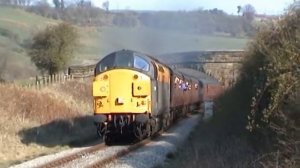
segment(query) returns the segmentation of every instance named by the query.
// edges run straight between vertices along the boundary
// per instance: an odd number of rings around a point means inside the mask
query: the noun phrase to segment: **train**
[[[96,65],[94,71],[93,87],[94,109],[94,122],[96,126],[98,135],[103,137],[106,144],[110,144],[117,135],[126,135],[133,136],[140,140],[151,136],[162,130],[166,129],[177,119],[183,116],[186,116],[188,112],[199,109],[202,103],[205,99],[205,88],[208,88],[209,83],[204,80],[204,74],[199,71],[195,74],[202,74],[201,79],[190,72],[194,70],[181,70],[174,69],[158,60],[152,56],[139,52],[131,50],[120,50],[109,54],[99,61]],[[223,86],[214,83],[217,87],[221,88]]]

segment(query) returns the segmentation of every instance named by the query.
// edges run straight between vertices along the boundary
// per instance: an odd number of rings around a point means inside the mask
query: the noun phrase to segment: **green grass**
[[[0,7],[0,27],[3,28],[10,30],[10,31],[19,35],[21,39],[24,39],[30,37],[32,33],[39,31],[37,30],[41,30],[49,24],[53,24],[57,23],[57,21],[50,19],[31,13],[25,11],[21,9],[5,7]]]

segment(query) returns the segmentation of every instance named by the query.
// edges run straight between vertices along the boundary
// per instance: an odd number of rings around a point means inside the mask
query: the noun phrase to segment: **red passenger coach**
[[[203,91],[203,101],[208,101],[213,100],[219,96],[223,91],[224,90],[222,86],[218,83],[214,84],[215,83],[207,83],[205,84],[204,82]]]
[[[215,78],[211,77],[204,73],[196,70],[184,68],[180,68],[182,69],[177,69],[181,72],[186,75],[192,76],[198,80],[199,80],[201,84],[200,88],[202,88],[203,100],[204,101],[209,101],[213,100],[223,93],[224,89],[223,87]]]

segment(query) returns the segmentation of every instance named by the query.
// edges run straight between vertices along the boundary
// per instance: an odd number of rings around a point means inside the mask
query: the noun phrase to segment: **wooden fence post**
[[[51,75],[48,76],[47,84],[49,87],[49,85],[51,81]]]
[[[61,73],[59,73],[58,78],[58,82],[61,83]]]
[[[36,89],[38,89],[38,84],[39,80],[38,82],[38,76],[36,74],[36,79],[35,86],[36,84]]]
[[[39,89],[39,85],[40,81],[37,75],[36,76],[36,84],[35,82],[36,86],[36,89]]]

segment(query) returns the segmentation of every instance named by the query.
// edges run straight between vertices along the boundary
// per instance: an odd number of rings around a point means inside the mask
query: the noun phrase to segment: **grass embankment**
[[[216,111],[215,115],[209,123],[201,123],[195,130],[188,141],[184,144],[178,152],[172,155],[175,159],[169,160],[167,167],[258,167],[266,168],[271,167],[298,168],[300,165],[300,101],[300,75],[299,71],[300,59],[299,51],[300,29],[300,9],[295,9],[288,12],[285,16],[262,29],[258,33],[255,39],[249,46],[246,53],[246,58],[241,70],[241,75],[239,80],[235,86],[219,98],[216,103]]]
[[[1,115],[0,122],[0,166],[6,166],[17,161],[25,160],[39,155],[50,153],[66,148],[71,143],[94,136],[95,133],[94,126],[91,119],[92,110],[91,81],[71,81],[64,84],[58,84],[38,90],[18,87],[13,85],[0,85],[0,111]]]

